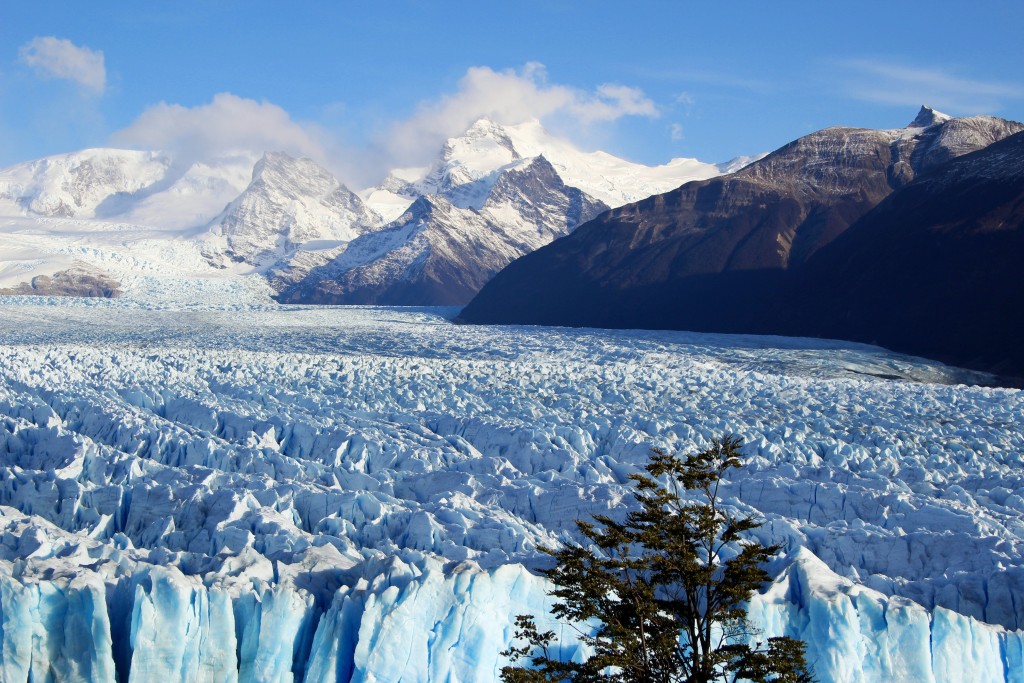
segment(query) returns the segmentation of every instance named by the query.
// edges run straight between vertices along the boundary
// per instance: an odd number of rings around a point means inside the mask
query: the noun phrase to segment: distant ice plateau
[[[495,681],[517,612],[545,615],[551,603],[535,570],[545,562],[537,548],[575,539],[573,521],[597,513],[622,515],[628,502],[628,474],[641,470],[652,447],[687,453],[726,433],[741,436],[749,463],[724,488],[726,504],[764,518],[758,537],[785,548],[772,567],[780,578],[752,601],[751,614],[767,635],[785,633],[806,639],[820,681],[1024,681],[1024,392],[958,384],[983,377],[865,345],[804,339],[529,327],[462,327],[448,321],[454,310],[368,307],[322,308],[255,304],[225,296],[200,305],[201,291],[191,306],[143,305],[129,295],[113,301],[0,296],[0,679],[15,681]],[[567,628],[564,655],[582,655]]]

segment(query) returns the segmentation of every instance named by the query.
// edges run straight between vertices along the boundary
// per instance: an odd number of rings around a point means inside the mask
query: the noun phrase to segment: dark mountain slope
[[[957,323],[959,331],[943,342],[940,300],[950,302],[946,310],[985,311],[986,316],[1008,315],[1004,336],[1011,335],[1022,308],[1013,302],[1015,282],[1003,281],[1020,252],[1015,231],[1020,224],[1013,187],[1023,162],[1016,158],[1019,136],[985,153],[992,143],[1024,130],[1024,125],[984,116],[952,120],[925,109],[907,129],[890,131],[832,128],[802,138],[733,175],[687,184],[674,191],[603,214],[570,235],[516,261],[499,273],[461,313],[461,321],[473,323],[515,323],[829,336],[874,342],[967,365],[1011,371],[1006,343],[967,345],[971,323]],[[889,288],[906,290],[907,296],[892,294],[894,309],[884,313]],[[919,319],[900,313],[921,301]],[[1013,228],[1002,234],[990,227],[1000,223]],[[979,272],[977,264],[992,262],[991,272]],[[903,235],[899,226],[916,229]],[[941,249],[954,253],[945,261]]]
[[[767,288],[780,280],[784,272],[803,263],[896,189],[903,187],[921,172],[1024,129],[1022,124],[989,117],[951,119],[925,107],[907,129],[885,131],[833,127],[801,138],[732,175],[685,184],[677,190],[605,213],[564,238],[517,261],[496,276],[464,310],[461,319],[474,323],[523,323],[739,331],[759,325]]]
[[[1024,378],[1024,136],[1023,132],[939,167],[891,196],[793,274],[774,308],[779,331],[788,334],[834,337],[875,343],[895,349]]]

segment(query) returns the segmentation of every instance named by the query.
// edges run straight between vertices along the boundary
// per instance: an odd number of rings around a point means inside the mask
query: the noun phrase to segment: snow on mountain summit
[[[110,197],[138,192],[163,178],[172,163],[167,156],[157,152],[109,149],[89,149],[74,153],[52,156],[0,170],[0,199],[7,213],[25,213],[59,217],[93,217],[101,204]]]
[[[52,156],[0,170],[0,215],[90,219],[136,224],[143,227],[174,231],[195,228],[208,222],[245,188],[258,157],[250,153],[238,152],[200,161],[182,163],[164,152],[98,148]]]
[[[651,166],[631,162],[602,151],[584,152],[568,141],[551,135],[537,119],[504,128],[517,151],[524,157],[543,155],[548,159],[566,184],[576,187],[613,208],[673,189],[689,181],[709,178],[721,174],[722,170],[717,165],[686,158],[675,158],[663,165]]]
[[[658,166],[648,166],[628,161],[602,151],[584,152],[570,141],[551,135],[536,118],[517,124],[503,125],[485,117],[475,121],[462,135],[448,139],[435,162],[419,174],[392,175],[383,183],[362,193],[372,207],[384,214],[404,197],[406,208],[418,195],[441,194],[458,206],[480,208],[500,170],[523,159],[543,156],[549,161],[563,182],[614,208],[676,187],[691,180],[703,179],[722,174],[724,168],[692,159],[678,158]]]
[[[1,228],[11,246],[0,258],[7,286],[18,288],[37,275],[50,276],[68,267],[98,269],[116,279],[134,282],[141,262],[165,275],[174,272],[176,263],[188,264],[189,278],[214,279],[255,276],[279,291],[294,284],[343,252],[350,242],[401,218],[416,200],[429,197],[428,206],[443,208],[434,224],[450,235],[474,233],[471,239],[455,239],[465,253],[445,255],[445,260],[475,271],[445,274],[446,282],[478,282],[478,276],[565,233],[599,211],[676,187],[684,182],[721,173],[722,168],[688,159],[676,159],[659,167],[646,167],[603,152],[584,152],[571,143],[548,133],[538,121],[507,125],[483,117],[443,145],[433,163],[421,168],[395,168],[379,186],[354,194],[328,170],[313,161],[275,152],[240,151],[197,160],[157,151],[98,149],[51,157],[0,170],[0,215],[14,220]],[[489,245],[487,259],[473,257],[474,240]],[[499,203],[492,193],[499,182],[513,200]],[[164,292],[164,287],[147,285],[146,291]]]
[[[474,123],[463,136],[450,139],[446,142],[442,154],[442,160],[455,166],[466,169],[468,179],[494,171],[507,164],[523,158],[516,149],[506,130],[500,125],[486,118],[482,118]]]
[[[366,233],[351,243],[342,254],[321,268],[311,271],[308,278],[283,292],[281,300],[296,303],[320,303],[416,305],[456,305],[466,302],[497,272],[513,260],[556,239],[609,207],[561,180],[552,164],[542,156],[509,163],[486,175],[448,189],[446,193],[421,195],[404,214],[381,230]],[[467,178],[500,160],[492,158],[467,172]]]

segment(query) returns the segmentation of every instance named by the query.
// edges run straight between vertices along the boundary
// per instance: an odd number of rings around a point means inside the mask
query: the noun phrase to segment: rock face
[[[951,119],[925,107],[908,128],[889,131],[831,128],[808,135],[733,174],[687,184],[677,190],[608,212],[565,238],[518,261],[497,276],[461,314],[463,321],[479,323],[517,323],[685,329],[704,331],[794,333],[778,319],[794,291],[786,286],[794,275],[892,193],[907,187],[916,177],[943,169],[955,159],[1023,130],[1024,125],[990,117]],[[981,173],[973,166],[960,168],[960,174]],[[806,280],[801,287],[817,288],[818,280]],[[802,319],[796,309],[786,320]]]
[[[466,175],[453,181],[454,174],[438,174],[435,182],[454,198],[436,194],[421,197],[400,217],[385,228],[354,240],[341,255],[323,267],[313,269],[305,279],[281,293],[281,302],[333,304],[456,305],[465,304],[496,273],[513,260],[568,233],[574,227],[608,208],[576,188],[566,186],[544,156],[511,164],[492,178],[481,179]],[[475,196],[484,185],[488,190],[481,203]]]

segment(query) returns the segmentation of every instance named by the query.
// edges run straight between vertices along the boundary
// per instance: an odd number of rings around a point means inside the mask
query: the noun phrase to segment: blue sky
[[[364,181],[386,165],[418,163],[468,120],[484,114],[509,122],[531,115],[586,148],[597,148],[650,164],[681,156],[718,161],[775,148],[800,135],[830,125],[897,127],[909,121],[923,102],[954,115],[988,113],[1024,121],[1024,2],[683,2],[270,2],[222,0],[207,2],[62,2],[4,3],[0,10],[0,165],[91,146],[171,147],[197,154],[209,147],[239,145],[270,146],[317,157],[339,172]]]

